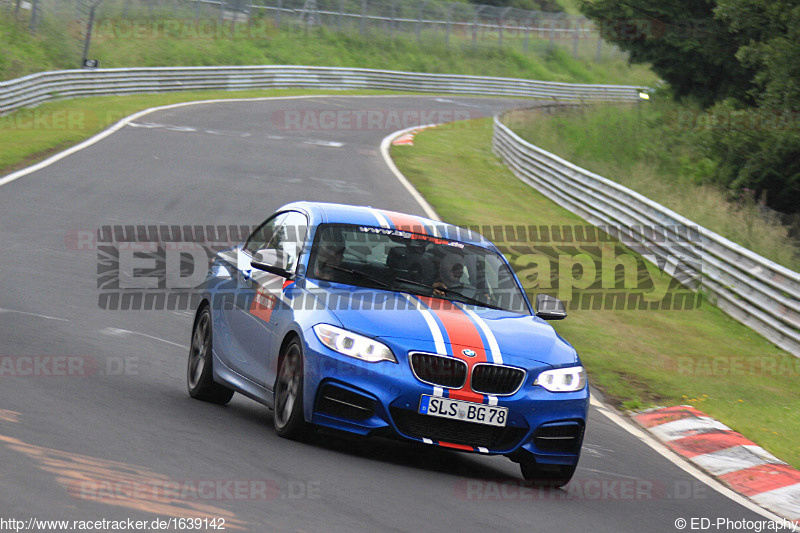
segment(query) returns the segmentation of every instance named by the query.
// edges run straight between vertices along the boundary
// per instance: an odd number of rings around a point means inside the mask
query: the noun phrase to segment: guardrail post
[[[417,19],[415,31],[418,44],[421,43],[421,35],[422,23],[424,14],[424,10],[428,3],[428,0],[425,0],[419,4],[417,16]]]
[[[503,37],[505,22],[505,18],[508,12],[511,8],[509,7],[504,9],[501,13],[498,21],[499,41],[498,45],[501,49],[503,46]]]
[[[88,52],[89,50],[95,15],[95,11],[97,7],[102,0],[95,0],[92,4],[90,8],[89,17],[85,39],[83,51],[81,64],[81,68],[85,68],[84,67],[88,58]]]
[[[580,30],[576,28],[571,29],[573,45],[573,57],[576,58],[578,57],[578,47],[580,35]]]
[[[389,31],[390,37],[393,38],[395,29],[396,22],[395,17],[396,19],[396,0],[391,0],[390,5],[390,10]]]
[[[531,27],[533,23],[533,15],[529,14],[525,20],[524,25],[525,23],[525,35],[523,47],[525,53],[529,52],[529,43],[530,37]]]
[[[367,10],[367,0],[361,0],[361,14],[359,26],[359,34],[363,36],[365,33],[366,16]]]
[[[452,15],[455,4],[450,2],[447,7],[446,22],[446,27],[445,42],[446,46],[449,46],[450,35],[451,29]]]
[[[475,9],[472,37],[472,42],[473,50],[477,48],[477,38],[479,18],[480,13],[484,7],[481,6],[476,6]]]

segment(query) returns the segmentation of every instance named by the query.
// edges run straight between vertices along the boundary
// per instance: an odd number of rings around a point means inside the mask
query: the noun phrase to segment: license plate
[[[421,414],[494,426],[505,427],[507,418],[507,408],[476,403],[428,395],[422,395],[418,412]]]

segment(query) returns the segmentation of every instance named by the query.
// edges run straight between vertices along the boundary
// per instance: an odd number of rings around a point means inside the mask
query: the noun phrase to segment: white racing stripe
[[[442,238],[442,234],[441,233],[436,225],[431,225],[423,223],[423,225],[429,233],[431,235],[438,238]]]
[[[440,355],[447,355],[447,353],[442,332],[431,313],[428,309],[425,308],[421,302],[406,293],[401,293],[423,316],[432,334],[435,345],[436,353]]]
[[[474,323],[478,325],[489,343],[490,353],[492,358],[492,362],[496,364],[503,364],[503,359],[495,336],[486,323],[478,314],[456,302],[456,306],[468,315],[472,319]]]
[[[388,220],[380,211],[376,209],[370,208],[370,210],[377,220],[379,225],[383,228],[388,229],[392,228]]]

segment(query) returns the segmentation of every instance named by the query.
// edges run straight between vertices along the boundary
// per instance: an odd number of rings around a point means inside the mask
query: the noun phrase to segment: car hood
[[[370,337],[391,339],[393,344],[406,347],[409,351],[432,345],[439,330],[446,347],[455,344],[462,348],[491,350],[490,337],[494,337],[504,362],[510,364],[535,363],[556,366],[572,365],[578,360],[575,350],[547,323],[536,317],[507,311],[457,304],[434,298],[416,297],[408,294],[372,289],[355,289],[349,286],[346,290],[324,290],[324,299],[318,291],[313,291],[345,328]]]

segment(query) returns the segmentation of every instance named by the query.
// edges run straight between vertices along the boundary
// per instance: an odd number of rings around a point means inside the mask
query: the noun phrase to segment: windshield
[[[528,314],[528,309],[523,296],[508,265],[499,254],[478,246],[398,230],[361,226],[324,224],[318,228],[312,250],[307,274],[309,278],[366,287],[393,290]]]

